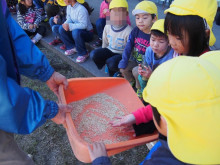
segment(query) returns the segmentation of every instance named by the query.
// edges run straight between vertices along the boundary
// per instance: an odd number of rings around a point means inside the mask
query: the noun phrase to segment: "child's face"
[[[110,18],[111,24],[117,26],[121,26],[126,24],[127,15],[127,11],[126,8],[119,7],[121,8],[115,8],[111,9],[110,14]]]
[[[106,0],[106,2],[110,3],[112,1],[110,0]]]
[[[20,2],[28,8],[32,6],[33,4],[33,0],[25,0]]]
[[[182,35],[182,37],[174,35],[173,35],[168,32],[168,36],[169,42],[171,46],[174,50],[176,52],[180,54],[182,54],[187,55],[189,51],[189,45],[188,47],[189,41],[189,39],[187,34],[185,33],[187,32],[183,32]]]
[[[169,45],[168,40],[166,38],[153,35],[154,34],[151,34],[150,41],[150,45],[153,51],[156,55],[159,58],[163,56],[167,50]]]
[[[150,30],[152,26],[156,19],[156,16],[153,20],[151,14],[141,13],[143,14],[137,14],[135,15],[136,19],[136,26],[142,31],[146,33],[150,33]]]
[[[73,3],[71,2],[76,2],[76,0],[64,0],[64,3],[67,5],[71,5]]]

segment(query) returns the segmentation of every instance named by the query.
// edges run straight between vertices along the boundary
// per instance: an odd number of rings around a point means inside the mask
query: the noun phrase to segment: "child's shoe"
[[[41,40],[43,36],[38,33],[30,40],[35,44]]]
[[[54,39],[53,41],[48,44],[50,45],[54,45],[55,46],[61,43],[63,43],[62,40],[58,39]]]
[[[68,55],[72,55],[76,53],[77,53],[76,48],[72,48],[74,49],[70,49],[65,51],[65,55],[70,56]]]
[[[122,72],[117,71],[119,72],[114,73],[113,77],[123,77],[121,73]]]
[[[61,45],[63,46],[60,46],[61,51],[62,50],[66,50],[66,46],[65,45]]]
[[[102,46],[102,41],[103,40],[99,39],[93,44],[94,47],[98,47]]]
[[[89,54],[85,54],[87,55],[79,56],[77,57],[76,61],[77,63],[81,63],[85,61],[89,56]]]

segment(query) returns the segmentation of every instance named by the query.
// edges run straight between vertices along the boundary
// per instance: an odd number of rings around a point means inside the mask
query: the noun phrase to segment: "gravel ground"
[[[61,125],[57,125],[51,121],[47,121],[44,125],[39,128],[29,135],[16,135],[15,138],[18,144],[26,153],[31,154],[34,161],[36,165],[82,165],[86,164],[79,161],[75,158],[73,153],[66,134],[65,129]],[[121,153],[111,157],[112,165],[135,165],[140,163],[145,157],[148,151],[146,144]],[[46,49],[40,45],[38,46],[45,55],[46,55],[54,69],[64,75],[68,78],[79,77],[85,77],[80,73],[76,71],[76,70]],[[41,93],[42,96],[46,99],[52,100],[56,101],[57,99],[53,93],[49,89],[45,84],[36,80],[34,81],[29,79],[25,77],[22,77],[22,86],[29,87]]]

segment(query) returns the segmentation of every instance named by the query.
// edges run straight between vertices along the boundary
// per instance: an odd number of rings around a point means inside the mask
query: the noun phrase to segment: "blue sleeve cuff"
[[[47,111],[45,115],[46,120],[47,119],[51,119],[53,118],[57,115],[58,111],[58,108],[59,110],[57,103],[53,101],[48,101],[47,105],[48,103],[48,110],[45,111]]]
[[[110,160],[109,157],[105,156],[101,156],[103,157],[99,157],[95,159],[92,163],[92,165],[112,165]]]

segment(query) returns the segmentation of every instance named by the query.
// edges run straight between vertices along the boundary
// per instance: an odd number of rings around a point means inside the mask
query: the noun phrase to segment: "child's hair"
[[[82,5],[86,8],[90,16],[93,11],[95,9],[90,6],[89,5],[87,2],[84,2]]]
[[[157,37],[162,37],[166,39],[167,40],[168,40],[168,36],[160,31],[158,30],[151,30],[151,35],[153,35]]]
[[[28,9],[25,5],[20,2],[18,4],[18,9],[21,14],[21,15],[25,15]],[[35,7],[35,6],[33,3],[32,6],[30,8],[34,9]],[[24,2],[26,0],[20,0]]]
[[[209,38],[206,33],[205,20],[199,16],[195,15],[178,16],[170,13],[168,12],[166,16],[164,25],[165,33],[169,32],[170,34],[178,36],[181,40],[183,44],[184,45],[188,45],[189,49],[189,52],[185,55],[192,56],[197,56],[201,55],[204,50],[208,48],[208,44]],[[189,43],[183,43],[183,32],[184,32],[188,35],[189,41]]]
[[[155,14],[151,14],[152,20],[157,16]]]
[[[154,118],[158,126],[160,126],[160,122],[161,120],[160,116],[161,116],[157,109],[157,108],[152,106],[152,110]]]

